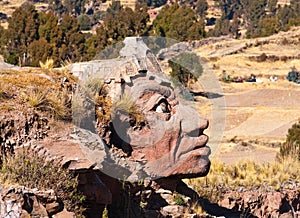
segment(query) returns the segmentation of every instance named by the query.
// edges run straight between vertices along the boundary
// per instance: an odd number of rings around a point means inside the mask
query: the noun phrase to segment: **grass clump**
[[[176,194],[172,197],[175,199],[173,199],[176,205],[182,206],[186,206],[187,205],[185,201],[186,200],[184,200],[182,195],[177,193],[178,194]]]
[[[71,98],[67,91],[68,90],[62,89],[64,90],[59,91],[47,89],[35,88],[33,88],[21,93],[23,100],[28,103],[31,107],[35,108],[41,111],[45,111],[50,113],[55,119],[67,120],[71,119]]]
[[[84,118],[88,117],[92,117],[94,120],[95,115],[101,125],[107,125],[111,121],[111,117],[112,101],[109,92],[108,85],[104,83],[103,79],[99,78],[88,78],[84,83],[79,85],[76,91],[73,96],[72,105],[73,121],[75,125],[80,126]],[[93,112],[96,114],[89,114]]]
[[[39,64],[42,69],[52,69],[54,66],[54,60],[52,59],[48,59],[47,57],[47,59],[44,63],[41,61],[39,61]]]
[[[119,111],[128,114],[132,121],[131,124],[133,126],[139,126],[143,123],[145,122],[145,117],[142,112],[135,103],[132,99],[130,95],[123,94],[114,104],[113,107],[114,114],[115,113]]]
[[[84,211],[83,205],[85,198],[82,194],[77,191],[78,180],[76,176],[68,170],[61,167],[58,160],[47,160],[46,156],[39,154],[35,151],[31,151],[29,148],[22,151],[24,152],[17,153],[14,155],[8,155],[2,159],[0,180],[6,184],[13,184],[13,183],[24,186],[31,189],[36,188],[39,190],[47,190],[52,189],[56,194],[64,203],[66,208],[74,213],[81,218]]]

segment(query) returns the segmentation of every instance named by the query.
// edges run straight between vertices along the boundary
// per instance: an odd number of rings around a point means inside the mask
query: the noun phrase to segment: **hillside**
[[[276,144],[285,140],[285,137],[290,126],[298,120],[300,116],[300,106],[298,98],[300,91],[300,86],[294,83],[288,82],[286,79],[287,74],[293,68],[300,69],[300,55],[299,51],[300,45],[299,40],[300,32],[300,28],[294,28],[292,31],[280,33],[266,38],[248,39],[239,40],[231,39],[221,40],[215,43],[201,46],[196,49],[197,54],[205,61],[204,75],[215,74],[219,80],[223,93],[217,93],[223,95],[225,102],[226,119],[223,143],[219,148],[220,158],[226,162],[231,163],[235,162],[241,159],[252,159],[258,162],[269,162],[273,161],[279,148]],[[226,83],[221,81],[227,73],[232,78],[249,78],[251,74],[255,74],[259,82],[251,83],[247,82],[239,83]],[[210,113],[211,109],[210,104],[214,104],[215,99],[211,99],[206,102],[204,107],[199,106],[201,112],[205,114]],[[233,141],[242,142],[250,142],[248,149],[241,149],[246,151],[237,151],[238,145]],[[279,78],[275,83],[270,81],[270,76]],[[260,60],[261,55],[266,54],[266,59]],[[217,124],[219,121],[213,121],[214,117],[211,117],[213,123]],[[200,86],[205,87],[200,81]],[[203,103],[204,99],[198,99]],[[206,91],[210,92],[209,86]]]

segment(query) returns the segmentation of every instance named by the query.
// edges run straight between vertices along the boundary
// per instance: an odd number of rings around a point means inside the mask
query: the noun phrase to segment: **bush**
[[[293,124],[291,128],[288,130],[288,134],[286,140],[286,141],[280,148],[280,156],[283,158],[290,157],[294,158],[298,158],[300,161],[300,121],[296,122],[298,123]]]
[[[200,63],[199,58],[196,54],[190,53],[184,53],[168,61],[169,65],[170,66],[172,70],[170,74],[170,75],[174,80],[179,82],[186,87],[188,87],[189,83],[195,81],[199,78],[203,71],[202,66]]]
[[[293,82],[298,82],[299,80],[299,76],[300,76],[299,72],[296,68],[292,68],[290,72],[289,72],[287,77],[286,77],[288,81]]]
[[[3,159],[3,162],[1,168],[1,174],[0,179],[4,182],[11,184],[12,183],[16,183],[31,189],[36,188],[40,190],[47,190],[52,189],[56,194],[64,203],[66,207],[69,211],[72,211],[81,218],[84,211],[83,205],[85,198],[77,189],[78,181],[76,176],[68,170],[61,167],[58,160],[47,160],[46,156],[39,154],[35,151],[33,151],[29,148],[28,148],[14,155],[9,155]]]

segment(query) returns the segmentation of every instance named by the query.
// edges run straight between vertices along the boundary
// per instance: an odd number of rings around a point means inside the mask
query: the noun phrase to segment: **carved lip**
[[[203,148],[204,146],[205,148],[207,143],[209,139],[209,137],[207,135],[204,134],[200,135],[197,139],[197,143],[195,147],[194,146],[193,150],[197,150]]]

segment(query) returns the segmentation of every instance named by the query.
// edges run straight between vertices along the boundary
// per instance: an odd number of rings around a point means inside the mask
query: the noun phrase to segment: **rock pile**
[[[67,211],[64,207],[63,202],[56,198],[56,196],[52,190],[45,191],[41,191],[33,189],[28,189],[22,186],[16,187],[8,186],[10,187],[0,186],[0,216],[7,218],[18,218],[37,217],[44,218],[48,217],[63,218],[72,218],[76,215]]]

